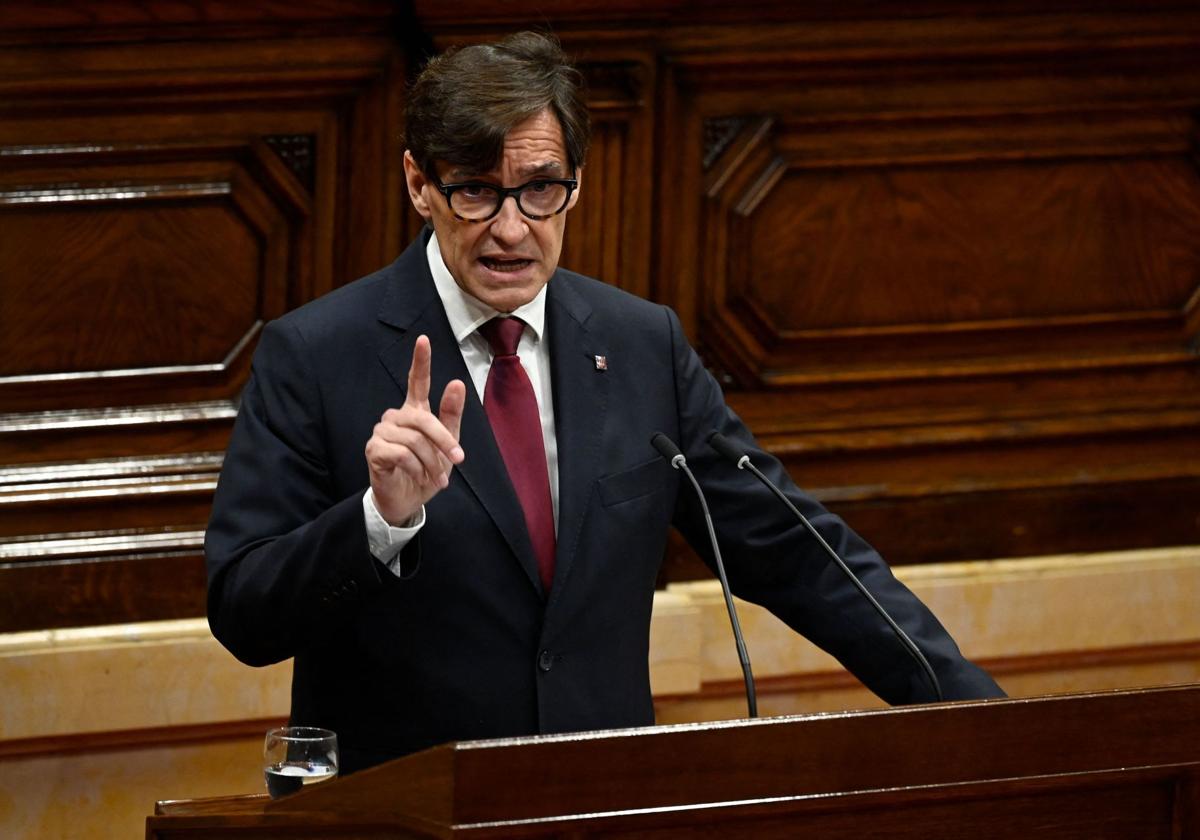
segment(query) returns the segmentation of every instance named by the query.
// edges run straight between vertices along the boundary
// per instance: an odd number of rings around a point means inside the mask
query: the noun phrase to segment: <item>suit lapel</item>
[[[597,363],[596,357],[608,355],[604,344],[587,329],[591,308],[561,273],[548,284],[547,331],[550,343],[551,381],[553,389],[559,478],[559,510],[554,584],[551,595],[551,603],[558,599],[566,584],[578,551],[584,519],[593,487],[603,465],[602,440],[607,408],[608,374]]]
[[[432,349],[430,400],[435,408],[448,382],[459,378],[468,386],[460,439],[466,458],[455,470],[493,520],[534,586],[541,594],[541,586],[523,514],[504,465],[489,424],[437,294],[425,255],[426,236],[415,241],[398,259],[379,314],[379,320],[391,328],[379,354],[380,360],[399,389],[398,405],[407,392],[408,377],[415,341],[422,334],[429,336]],[[470,542],[470,535],[464,535],[464,546]]]

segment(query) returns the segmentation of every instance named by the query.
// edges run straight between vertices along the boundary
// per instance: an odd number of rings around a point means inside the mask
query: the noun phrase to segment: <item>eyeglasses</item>
[[[572,194],[578,185],[577,179],[537,179],[517,187],[507,188],[480,182],[469,182],[445,184],[435,180],[436,187],[444,196],[452,212],[459,220],[471,222],[487,221],[498,214],[505,199],[510,195],[515,198],[518,209],[527,217],[536,221],[544,220],[565,210]]]

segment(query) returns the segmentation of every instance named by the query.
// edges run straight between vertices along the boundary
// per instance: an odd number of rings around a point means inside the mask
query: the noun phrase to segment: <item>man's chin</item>
[[[548,280],[529,272],[525,277],[525,272],[513,272],[519,276],[507,277],[502,272],[484,271],[482,276],[476,275],[475,282],[466,290],[484,303],[500,312],[509,313],[533,300]]]

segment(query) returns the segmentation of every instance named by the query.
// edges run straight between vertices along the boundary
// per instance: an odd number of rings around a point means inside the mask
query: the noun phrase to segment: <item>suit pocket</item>
[[[655,459],[621,472],[608,475],[598,479],[599,496],[603,506],[608,507],[645,496],[662,489],[666,484],[672,468],[661,458]]]

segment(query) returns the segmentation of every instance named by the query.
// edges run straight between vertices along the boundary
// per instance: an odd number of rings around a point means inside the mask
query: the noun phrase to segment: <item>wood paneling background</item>
[[[405,81],[424,51],[550,24],[588,77],[596,133],[579,205],[569,220],[563,264],[674,306],[735,407],[800,480],[897,563],[1200,543],[1200,14],[1191,2],[1052,2],[640,3],[396,3],[79,2],[9,5],[0,11],[0,631],[197,615],[203,612],[202,531],[237,399],[263,322],[391,260],[419,227],[403,193],[400,148]],[[684,579],[696,571],[686,551],[673,549],[663,577]]]
[[[404,202],[395,148],[401,125],[404,54],[397,37],[397,13],[387,4],[86,3],[8,4],[0,17],[0,476],[0,630],[204,614],[202,534],[241,387],[262,323],[390,260],[405,237]]]
[[[874,4],[850,8],[839,19],[777,20],[768,26],[692,27],[671,31],[660,109],[689,141],[671,143],[681,153],[662,156],[661,190],[682,193],[675,217],[691,237],[665,237],[655,273],[710,362],[728,375],[732,402],[800,480],[845,516],[895,563],[1194,542],[1200,534],[1200,369],[1196,354],[1200,323],[1200,175],[1197,169],[1198,20],[1194,9],[1120,5],[927,4]]]

